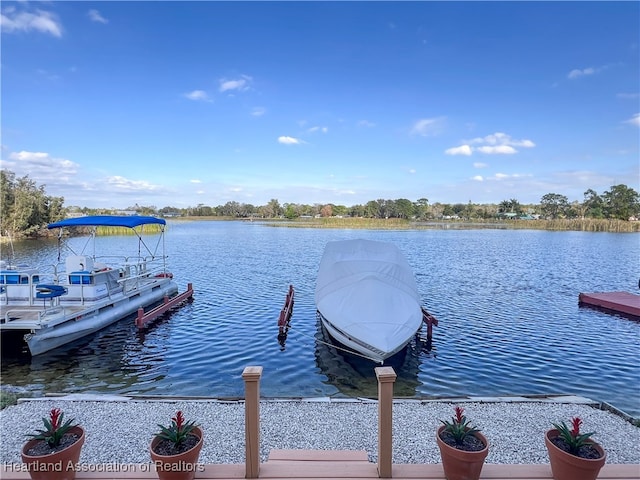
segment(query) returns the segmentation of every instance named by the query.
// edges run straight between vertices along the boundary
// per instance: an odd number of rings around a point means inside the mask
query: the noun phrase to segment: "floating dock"
[[[640,295],[633,294],[629,292],[606,292],[602,293],[579,293],[579,303],[604,309],[613,312],[629,315],[640,318]]]

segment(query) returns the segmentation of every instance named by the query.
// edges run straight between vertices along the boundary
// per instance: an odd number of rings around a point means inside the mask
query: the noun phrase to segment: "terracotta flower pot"
[[[447,480],[478,480],[480,476],[484,461],[488,454],[489,443],[486,437],[480,433],[473,434],[485,444],[485,448],[479,451],[464,451],[450,446],[440,439],[440,433],[445,429],[444,425],[438,428],[436,436],[437,443],[440,450],[444,473]]]
[[[22,460],[27,466],[30,476],[34,480],[74,480],[76,475],[76,466],[79,462],[80,454],[85,438],[85,430],[80,426],[74,426],[67,433],[78,435],[79,438],[73,444],[62,450],[48,455],[34,456],[27,454],[28,450],[43,440],[30,440],[25,443],[21,451]]]
[[[203,433],[201,427],[196,427],[190,432],[199,437],[199,440],[195,446],[189,450],[180,454],[167,456],[155,453],[154,448],[161,440],[157,435],[152,441],[150,447],[150,453],[160,480],[193,480],[198,467],[197,463],[203,443]]]
[[[600,470],[605,463],[606,459],[606,453],[602,447],[597,443],[593,443],[594,448],[600,452],[601,457],[597,459],[588,459],[579,457],[571,454],[557,447],[551,440],[559,435],[558,429],[551,429],[545,433],[545,442],[548,452],[553,478],[556,480],[596,480]]]

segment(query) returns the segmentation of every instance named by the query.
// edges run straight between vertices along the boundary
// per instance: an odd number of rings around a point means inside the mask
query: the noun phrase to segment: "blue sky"
[[[349,206],[377,199],[428,198],[431,203],[496,203],[513,198],[523,203],[538,203],[545,193],[558,193],[581,202],[587,188],[602,193],[620,182],[640,191],[640,2],[1,2],[2,168],[33,178],[49,195],[64,196],[66,205],[96,207],[220,205],[230,201],[263,205],[274,197],[282,203],[333,203]]]

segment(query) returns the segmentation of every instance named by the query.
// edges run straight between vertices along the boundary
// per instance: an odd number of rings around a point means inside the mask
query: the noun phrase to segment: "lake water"
[[[140,335],[130,318],[65,348],[38,357],[2,354],[2,384],[38,393],[62,392],[233,397],[243,396],[242,370],[249,365],[263,365],[261,394],[268,397],[376,396],[376,386],[373,363],[346,355],[328,345],[317,319],[313,296],[318,265],[326,241],[351,238],[363,238],[393,242],[404,252],[415,271],[424,306],[441,322],[434,330],[432,350],[427,352],[419,342],[411,344],[404,359],[394,364],[398,377],[394,391],[397,396],[438,396],[572,393],[607,402],[640,418],[640,322],[577,305],[580,291],[638,291],[640,243],[638,234],[623,234],[521,230],[474,230],[440,229],[407,231],[341,230],[273,227],[254,222],[169,222],[166,243],[171,268],[182,292],[191,281],[195,299]],[[52,263],[57,253],[55,240],[15,243],[15,258],[33,264]],[[290,283],[295,289],[295,308],[284,349],[277,340],[277,319]],[[98,252],[118,253],[136,244],[133,237],[99,237]],[[73,238],[73,244],[80,246],[87,239]]]

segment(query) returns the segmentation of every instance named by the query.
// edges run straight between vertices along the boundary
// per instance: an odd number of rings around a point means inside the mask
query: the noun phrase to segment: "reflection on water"
[[[140,334],[132,317],[62,349],[32,358],[2,346],[2,386],[39,392],[75,392],[232,397],[243,396],[242,370],[248,365],[263,365],[261,392],[265,397],[376,396],[375,364],[344,353],[323,343],[327,340],[318,321],[314,301],[315,277],[326,241],[357,238],[394,242],[403,251],[414,269],[423,305],[440,320],[433,332],[433,351],[426,352],[414,342],[394,367],[398,376],[394,389],[396,396],[441,396],[574,393],[610,403],[640,417],[640,322],[578,306],[579,292],[624,290],[637,293],[639,246],[638,234],[485,230],[380,231],[273,228],[254,222],[170,222],[166,239],[171,268],[182,292],[190,281],[194,287],[194,299]],[[55,241],[16,242],[16,259],[34,264],[49,264],[56,255]],[[285,341],[278,340],[278,319],[289,284],[295,287],[295,309]],[[112,255],[129,245],[130,238],[100,237],[99,250]],[[71,239],[80,245],[84,239]]]
[[[352,354],[345,350],[341,344],[335,342],[318,319],[316,338],[316,362],[322,374],[326,376],[328,384],[336,387],[341,394],[350,397],[365,397],[376,398],[378,386],[374,368],[379,365],[366,358]],[[393,367],[397,375],[394,385],[394,397],[416,397],[419,384],[418,375],[420,364],[436,358],[435,351],[426,349],[426,342],[417,335],[406,348],[386,361],[383,365]]]

